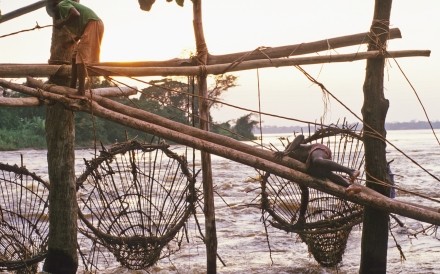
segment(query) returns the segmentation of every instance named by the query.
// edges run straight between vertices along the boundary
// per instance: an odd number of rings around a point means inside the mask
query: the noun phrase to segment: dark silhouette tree
[[[249,113],[249,114],[243,116],[237,119],[236,123],[232,130],[234,132],[243,137],[244,139],[251,140],[255,139],[255,137],[252,131],[254,127],[258,124],[258,121],[254,120],[251,119],[254,114],[253,113]]]

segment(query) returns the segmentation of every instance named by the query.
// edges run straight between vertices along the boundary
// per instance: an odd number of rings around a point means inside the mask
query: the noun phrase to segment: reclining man
[[[287,156],[291,157],[306,164],[307,171],[313,176],[324,177],[341,186],[347,187],[346,191],[348,194],[357,193],[361,191],[360,187],[353,184],[356,178],[360,175],[360,171],[343,166],[331,160],[332,156],[331,150],[325,145],[316,143],[314,144],[304,144],[304,135],[298,135],[287,147],[284,152],[275,152],[275,157],[280,158]],[[332,172],[335,171],[346,173],[349,177],[349,183],[342,177]]]

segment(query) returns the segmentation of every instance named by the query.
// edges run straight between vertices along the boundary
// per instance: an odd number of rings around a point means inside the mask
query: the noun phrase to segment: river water
[[[217,264],[218,273],[357,273],[360,260],[361,226],[354,227],[350,235],[343,261],[337,268],[322,268],[308,252],[307,247],[296,234],[291,234],[268,226],[268,239],[262,220],[261,210],[257,207],[259,183],[249,179],[259,175],[254,169],[220,157],[212,155],[213,176],[216,194],[215,202],[218,245],[218,254],[225,266],[218,259]],[[433,229],[414,237],[410,234],[429,225],[403,217],[399,217],[405,224],[405,228],[393,228],[393,233],[407,260],[402,259],[391,234],[389,240],[387,273],[440,273],[440,235],[433,234]],[[163,259],[147,271],[137,271],[122,269],[117,263],[106,265],[97,273],[205,273],[206,265],[205,247],[192,217],[188,225],[188,242],[184,241],[180,251],[168,258]],[[405,131],[388,131],[388,140],[435,176],[440,177],[440,146],[430,130],[407,130]],[[440,199],[440,183],[409,160],[389,144],[387,150],[387,161],[394,160],[391,165],[397,186],[435,198]],[[24,166],[47,181],[47,172],[46,151],[34,150],[20,150],[18,151],[0,152],[0,162],[20,165],[22,154]],[[396,199],[440,208],[440,204],[398,191]],[[78,175],[84,170],[83,159],[90,159],[94,156],[92,150],[76,150],[76,168]],[[264,135],[264,142],[280,145],[278,138],[282,134]],[[203,224],[202,210],[198,208],[198,220]],[[181,151],[182,147],[174,146],[175,151]],[[269,250],[267,238],[270,245]]]

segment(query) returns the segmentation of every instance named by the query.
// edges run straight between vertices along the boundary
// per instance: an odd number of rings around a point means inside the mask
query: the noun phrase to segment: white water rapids
[[[215,202],[218,245],[218,254],[227,266],[223,266],[218,259],[217,264],[218,273],[357,273],[359,269],[361,237],[361,226],[354,227],[350,236],[342,263],[336,268],[325,268],[320,266],[308,252],[307,247],[296,234],[289,234],[268,226],[270,250],[267,241],[266,233],[261,217],[261,210],[257,208],[259,183],[248,179],[259,175],[254,169],[217,156],[212,155],[213,176],[216,194]],[[399,217],[405,224],[405,228],[397,228],[392,231],[407,260],[402,259],[394,241],[390,234],[387,267],[388,273],[440,273],[440,235],[420,234],[415,238],[409,234],[429,225],[403,217]],[[168,258],[159,261],[157,265],[145,271],[126,270],[118,266],[117,262],[97,273],[205,273],[206,265],[205,247],[194,223],[194,218],[191,218],[188,225],[188,244],[185,240],[180,251]],[[440,147],[429,130],[412,130],[410,131],[388,131],[388,139],[425,168],[437,176],[440,176]],[[397,186],[435,198],[440,199],[440,183],[424,172],[391,147],[387,145],[387,161],[394,159],[391,167]],[[23,155],[24,166],[47,181],[47,170],[46,151],[34,150],[0,152],[0,162],[20,165],[20,155]],[[83,170],[83,158],[89,159],[93,158],[93,150],[76,150],[76,169],[78,176]],[[396,198],[415,203],[437,207],[440,205],[414,196],[410,196],[398,191]],[[278,135],[266,135],[264,141],[279,145]],[[198,220],[203,224],[202,210],[198,208]],[[182,149],[176,145],[177,150]]]

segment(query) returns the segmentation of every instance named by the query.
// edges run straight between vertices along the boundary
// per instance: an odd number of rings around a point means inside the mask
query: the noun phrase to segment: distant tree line
[[[141,95],[136,98],[115,98],[118,102],[145,110],[180,123],[198,127],[198,117],[191,114],[197,112],[197,97],[191,96],[191,93],[197,94],[196,86],[191,87],[186,83],[166,78],[161,80],[151,81],[149,86],[141,91]],[[0,150],[10,150],[26,148],[46,149],[45,130],[45,106],[39,107],[0,107]],[[75,136],[75,142],[78,147],[91,147],[96,143],[110,144],[134,138],[147,142],[152,141],[154,137],[144,132],[139,131],[102,118],[96,117],[89,113],[77,112],[75,116],[76,129]],[[212,123],[211,131],[237,139],[247,140],[256,138],[252,131],[257,122],[252,119],[253,114],[249,113],[235,120],[222,123]],[[209,92],[211,99],[216,99],[230,87],[234,86],[236,78],[230,75],[218,76],[215,80],[215,85]],[[3,97],[23,97],[20,93],[9,91],[3,91]],[[113,85],[104,79],[93,86],[96,87],[105,87]],[[211,106],[216,107],[216,101],[212,101]]]
[[[411,121],[409,122],[398,122],[386,123],[385,126],[386,130],[407,130],[428,129],[432,129],[429,123],[425,121]],[[272,133],[288,133],[299,132],[303,131],[308,132],[308,126],[265,126],[262,128],[262,132],[267,134]],[[440,129],[440,121],[435,121],[430,123],[434,129]],[[359,129],[363,128],[360,125],[358,128]],[[256,130],[253,131],[256,132]]]
[[[400,122],[386,123],[384,127],[388,130],[403,130],[424,129],[431,129],[431,127],[429,123],[425,121],[412,121],[408,122]],[[440,129],[440,121],[434,121],[436,122],[431,122],[432,127],[435,129]]]

